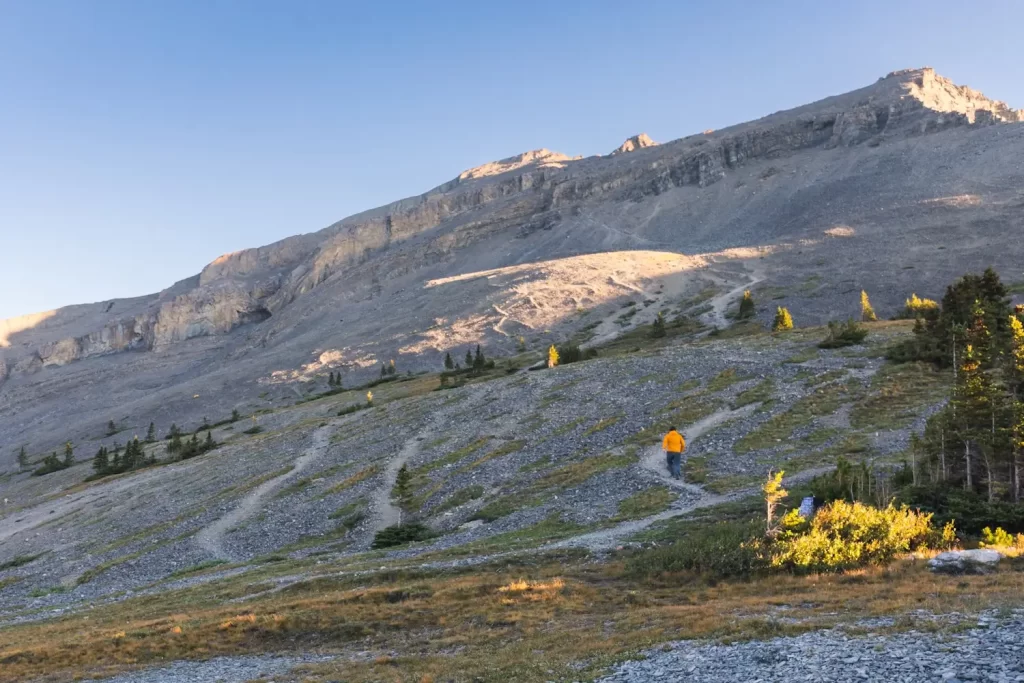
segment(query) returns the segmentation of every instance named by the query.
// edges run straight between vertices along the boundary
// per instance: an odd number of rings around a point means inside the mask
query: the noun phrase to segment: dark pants
[[[666,455],[667,465],[671,476],[677,479],[681,477],[681,453],[675,452],[670,452],[666,451]]]

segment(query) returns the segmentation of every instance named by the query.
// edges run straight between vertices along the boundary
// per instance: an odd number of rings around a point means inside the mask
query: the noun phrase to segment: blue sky
[[[1024,55],[1019,48],[1024,2],[900,1],[823,2],[653,1],[385,2],[217,0],[0,0],[0,319],[52,307],[155,292],[198,271],[217,255],[321,228],[355,212],[427,190],[482,162],[541,147],[579,155],[605,153],[641,130],[660,142],[742,121],[868,84],[893,69],[926,65],[1018,107],[1024,107]]]

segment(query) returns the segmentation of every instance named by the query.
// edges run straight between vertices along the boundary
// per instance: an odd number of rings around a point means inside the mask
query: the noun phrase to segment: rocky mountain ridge
[[[799,321],[820,322],[831,314],[817,300],[881,282],[875,305],[896,304],[913,289],[925,294],[973,264],[1017,263],[1004,235],[1020,222],[1024,114],[925,69],[892,72],[868,87],[745,123],[656,145],[646,136],[631,138],[611,155],[580,158],[540,149],[477,167],[423,194],[352,216],[321,230],[219,257],[196,275],[152,296],[77,306],[0,322],[0,423],[22,439],[65,411],[51,404],[50,382],[76,382],[98,411],[141,415],[156,407],[176,415],[230,410],[230,404],[266,393],[261,384],[282,377],[306,382],[331,368],[365,373],[382,359],[398,358],[404,368],[433,367],[436,355],[458,345],[481,342],[510,352],[521,335],[543,344],[595,325],[607,335],[630,328],[611,315],[629,296],[671,304],[665,292],[693,297],[695,288],[719,287],[723,293],[757,280],[785,294]],[[572,261],[553,269],[544,262],[590,254],[638,250],[689,256],[668,262],[679,276],[673,281],[666,266],[612,258],[619,273]],[[141,378],[130,399],[93,393],[109,381],[122,381],[128,366]],[[955,250],[930,252],[930,267],[909,271],[905,259],[926,244],[948,239]],[[605,319],[583,319],[577,312],[600,309]],[[843,274],[825,265],[843,254]],[[813,276],[822,284],[813,288],[800,280]]]
[[[579,203],[606,194],[617,200],[635,201],[680,186],[706,187],[722,180],[729,170],[753,160],[771,158],[817,147],[825,149],[863,144],[880,145],[890,138],[929,134],[954,127],[1021,122],[1024,114],[967,87],[958,86],[927,68],[893,72],[870,87],[721,131],[692,136],[658,146],[644,133],[629,139],[608,157],[574,158],[542,148],[465,171],[455,179],[424,194],[347,218],[317,233],[291,237],[274,244],[221,256],[204,268],[194,285],[179,294],[172,289],[143,300],[126,315],[109,315],[103,324],[69,337],[51,338],[33,348],[0,350],[16,373],[109,353],[155,349],[196,337],[229,333],[237,327],[262,322],[330,278],[399,243],[433,230],[440,232],[427,242],[425,254],[442,256],[488,234],[514,226],[521,234],[548,228]],[[648,152],[625,166],[610,157],[629,152]],[[1,323],[12,329],[19,327],[17,319]],[[109,309],[118,303],[96,304]]]

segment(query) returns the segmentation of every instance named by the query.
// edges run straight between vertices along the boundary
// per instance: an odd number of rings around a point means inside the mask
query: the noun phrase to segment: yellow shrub
[[[819,510],[804,533],[798,530],[780,537],[773,548],[771,562],[773,566],[802,571],[826,572],[843,570],[870,564],[883,564],[893,559],[897,554],[924,547],[934,532],[931,526],[931,515],[911,510],[905,507],[877,509],[857,502],[853,503],[837,500]]]

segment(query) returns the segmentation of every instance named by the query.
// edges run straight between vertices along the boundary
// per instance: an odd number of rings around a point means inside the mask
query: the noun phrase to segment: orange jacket
[[[681,434],[677,431],[673,430],[667,433],[663,440],[663,450],[674,453],[682,453],[686,447],[685,440]]]

